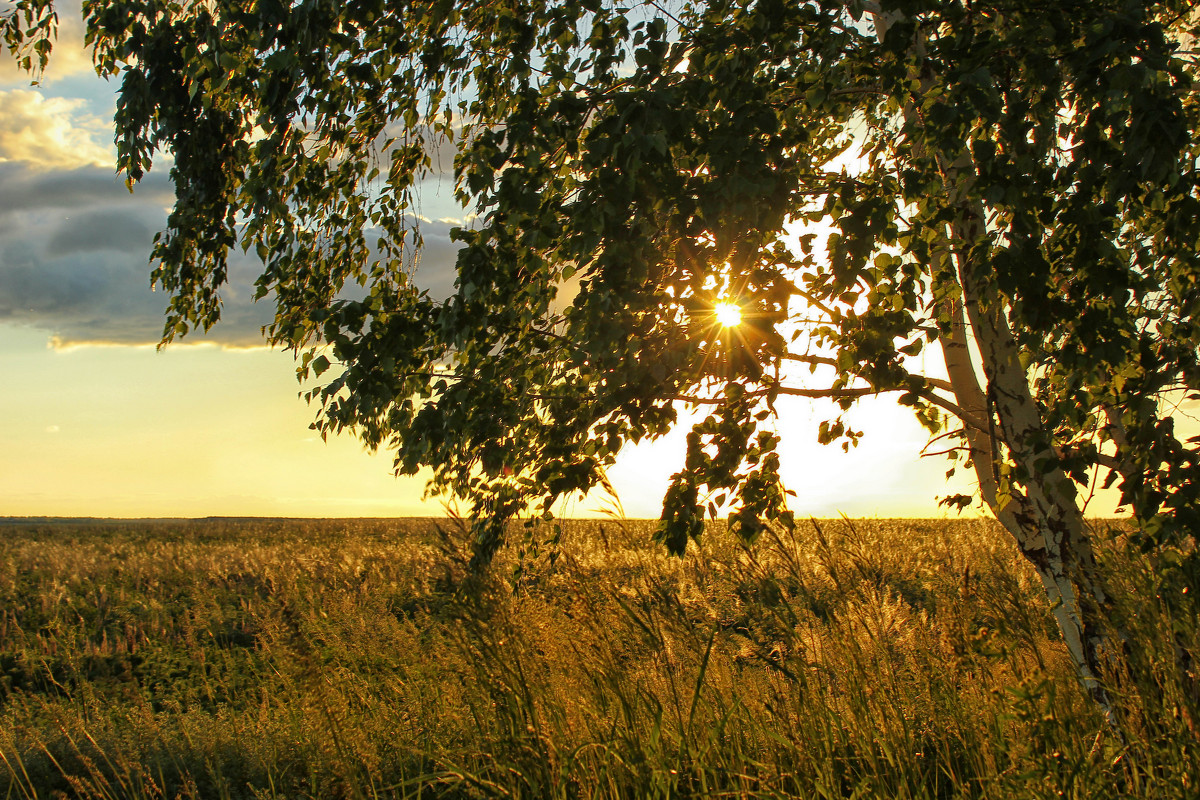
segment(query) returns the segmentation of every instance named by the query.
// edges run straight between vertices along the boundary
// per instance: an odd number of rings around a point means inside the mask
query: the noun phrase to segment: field
[[[469,546],[453,521],[215,521],[185,523],[0,525],[0,798],[579,798],[788,797],[815,798],[1183,798],[1200,796],[1196,683],[1185,656],[1200,644],[1195,618],[1161,603],[1152,565],[1115,534],[1103,536],[1134,666],[1108,676],[1121,711],[1126,742],[1108,734],[1076,683],[1039,585],[996,526],[986,521],[816,521],[747,551],[716,529],[684,559],[671,559],[650,543],[648,523],[581,521],[523,536],[482,579],[465,570]]]

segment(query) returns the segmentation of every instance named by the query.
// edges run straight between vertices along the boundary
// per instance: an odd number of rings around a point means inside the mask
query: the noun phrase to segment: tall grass
[[[468,542],[452,525],[417,521],[257,522],[4,528],[0,572],[0,798],[742,797],[1051,798],[1200,797],[1195,681],[1180,653],[1197,652],[1196,619],[1158,602],[1154,569],[1115,535],[1103,551],[1118,592],[1135,668],[1107,676],[1121,710],[1126,740],[1101,735],[1101,721],[1080,691],[1038,583],[994,525],[984,521],[817,521],[793,534],[772,534],[748,551],[717,528],[684,559],[670,559],[650,543],[647,523],[575,522],[557,534],[536,530],[482,579],[467,573]]]

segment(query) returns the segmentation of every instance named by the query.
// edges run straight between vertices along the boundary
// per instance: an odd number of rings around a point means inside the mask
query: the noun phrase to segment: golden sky
[[[392,477],[390,455],[368,453],[350,436],[323,442],[308,428],[315,412],[299,398],[292,356],[257,346],[268,311],[251,303],[248,288],[258,272],[250,259],[235,260],[222,323],[209,335],[156,351],[166,299],[150,290],[147,258],[152,237],[162,224],[173,196],[163,168],[151,173],[131,196],[114,173],[110,125],[114,88],[95,77],[80,43],[79,27],[65,5],[59,9],[65,26],[41,86],[0,58],[0,516],[192,517],[214,515],[325,516],[435,515],[443,513],[439,500],[424,501],[422,479]],[[906,410],[885,399],[866,400],[850,420],[867,435],[851,453],[816,445],[816,427],[829,411],[792,397],[780,403],[783,471],[799,515],[942,516],[935,499],[970,487],[965,479],[947,487],[945,458],[916,458],[928,437]],[[628,517],[657,517],[669,477],[682,463],[683,429],[665,439],[625,451],[611,476]],[[450,287],[453,251],[447,236],[456,212],[447,190],[433,189],[424,209],[430,220],[423,230],[428,247],[418,279],[434,292]],[[571,504],[567,514],[595,514],[596,501]]]
[[[390,456],[368,453],[350,436],[335,437],[324,443],[309,427],[314,411],[299,398],[291,356],[262,348],[232,349],[213,344],[173,345],[159,352],[151,345],[79,344],[55,348],[47,331],[28,325],[0,324],[0,368],[5,378],[0,397],[0,516],[112,516],[116,517],[238,515],[299,516],[386,516],[441,514],[439,501],[422,501],[423,480],[392,477]],[[887,401],[872,401],[855,416],[869,433],[860,446],[847,454],[815,443],[815,428],[822,417],[809,403],[786,398],[780,406],[785,478],[797,495],[792,507],[801,514],[868,516],[936,516],[935,495],[944,494],[944,458],[915,459],[926,437],[909,412]],[[612,478],[628,517],[656,516],[669,474],[683,461],[683,428],[678,433],[624,452]],[[594,514],[599,502],[571,504],[567,514]]]

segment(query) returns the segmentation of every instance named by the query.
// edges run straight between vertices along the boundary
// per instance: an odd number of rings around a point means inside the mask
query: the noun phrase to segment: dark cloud
[[[93,166],[88,166],[50,171],[36,170],[18,161],[0,162],[0,218],[19,212],[27,212],[43,209],[110,208],[133,205],[165,207],[173,201],[174,193],[165,171],[148,174],[136,187],[132,195],[125,187],[124,180],[109,169]]]
[[[161,337],[168,297],[151,289],[148,258],[154,233],[161,228],[174,195],[166,179],[152,174],[130,194],[120,179],[104,168],[85,167],[67,171],[39,172],[14,163],[0,163],[0,323],[13,322],[40,328],[66,345],[93,343],[139,344],[156,343]],[[261,328],[273,318],[271,302],[253,303],[253,283],[262,268],[256,258],[231,253],[229,286],[225,291],[221,322],[205,336],[189,335],[188,342],[210,341],[229,346],[250,346],[262,343]],[[417,285],[439,299],[452,293],[456,246],[449,241],[450,222],[426,222],[420,227],[426,244],[413,275]]]
[[[154,225],[141,218],[149,215],[117,211],[87,211],[59,225],[53,232],[45,248],[46,255],[53,258],[59,258],[78,253],[88,254],[103,250],[112,250],[131,255],[146,255],[146,242],[151,242],[154,234]]]
[[[164,208],[172,196],[167,181],[151,175],[131,194],[109,168],[83,167],[69,170],[39,171],[15,162],[0,165],[0,322],[17,322],[43,329],[66,344],[96,342],[138,344],[157,342],[161,336],[166,297],[151,290],[148,261],[153,235],[166,218]],[[231,331],[235,339],[247,339],[243,331]]]
[[[441,300],[453,295],[456,272],[454,267],[460,245],[450,240],[450,232],[453,228],[462,226],[460,222],[426,221],[419,224],[424,246],[411,274],[413,282],[422,290],[428,292],[431,297]]]

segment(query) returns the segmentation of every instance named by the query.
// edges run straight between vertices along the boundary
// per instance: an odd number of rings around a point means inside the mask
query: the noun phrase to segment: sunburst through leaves
[[[722,301],[714,305],[714,315],[718,323],[724,327],[734,327],[740,324],[742,320],[742,309],[735,303],[728,301]]]

